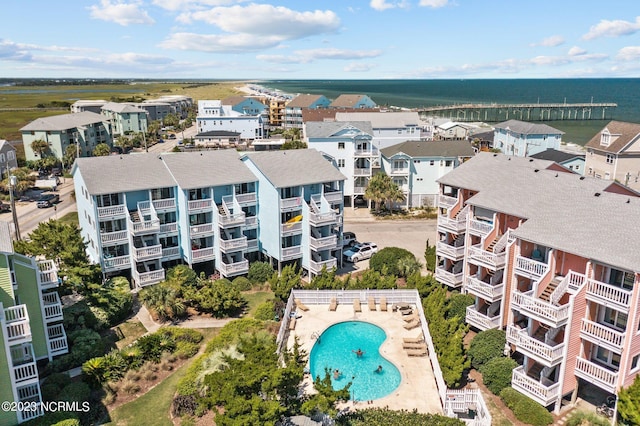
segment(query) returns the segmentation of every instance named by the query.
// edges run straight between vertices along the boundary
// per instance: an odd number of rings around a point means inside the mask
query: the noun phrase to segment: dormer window
[[[605,129],[602,133],[601,136],[601,140],[600,144],[603,146],[609,146],[611,138],[611,134]]]

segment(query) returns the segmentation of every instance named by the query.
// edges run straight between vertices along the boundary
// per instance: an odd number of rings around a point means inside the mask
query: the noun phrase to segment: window
[[[339,142],[338,145],[338,149],[342,150],[345,149],[345,143],[343,142]]]
[[[616,157],[612,154],[607,154],[606,157],[606,163],[609,164],[614,164],[615,158]]]
[[[435,162],[435,160],[430,160],[430,166],[434,166]]]
[[[615,368],[619,368],[620,362],[620,355],[609,350],[605,349],[601,347],[598,347],[595,356],[596,359],[602,363],[611,366]]]
[[[614,327],[620,330],[625,330],[626,328],[628,316],[627,314],[613,309],[606,306],[602,312],[602,316],[601,321]]]
[[[639,368],[639,365],[640,355],[637,355],[632,358],[631,367],[631,371],[635,370]]]
[[[338,167],[340,168],[344,168],[345,166],[345,159],[338,159],[337,162]]]
[[[609,132],[605,130],[601,135],[601,140],[600,144],[604,146],[608,146],[610,144],[611,136]]]
[[[402,129],[398,129],[398,134],[402,134]]]
[[[446,160],[445,165],[447,167],[451,167],[452,165],[452,160]]]

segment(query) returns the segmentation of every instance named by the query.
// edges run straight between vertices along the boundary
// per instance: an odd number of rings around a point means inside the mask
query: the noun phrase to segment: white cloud
[[[125,3],[120,0],[113,2],[110,0],[101,0],[100,5],[94,5],[89,7],[91,18],[102,20],[109,22],[113,22],[123,26],[127,26],[133,24],[153,24],[155,21],[150,17],[146,11],[140,8],[142,4],[140,1],[134,1],[130,3]]]
[[[419,5],[420,6],[424,7],[439,8],[446,6],[448,4],[448,0],[420,0]]]
[[[640,46],[628,46],[619,50],[618,54],[616,55],[616,59],[624,61],[634,61],[640,59]]]
[[[21,45],[15,43],[11,41],[0,39],[0,59],[6,60],[23,61],[28,61],[32,58],[30,52]]]
[[[385,0],[370,0],[370,7],[376,10],[381,11],[397,7],[395,3],[390,3]]]
[[[157,6],[166,10],[173,11],[197,10],[209,7],[224,6],[245,2],[249,0],[153,0],[152,3]]]
[[[285,64],[304,64],[313,62],[317,60],[329,59],[332,60],[348,60],[379,57],[383,52],[379,50],[351,50],[331,48],[320,48],[318,49],[311,49],[294,51],[292,55],[258,55],[257,59],[267,62]]]
[[[342,69],[346,72],[365,72],[369,71],[375,67],[375,65],[373,64],[361,63],[351,63],[347,65]]]
[[[569,49],[568,54],[569,56],[573,56],[584,55],[587,51],[577,46],[573,46],[573,47]]]
[[[158,46],[166,49],[189,50],[208,52],[240,52],[260,50],[277,46],[282,39],[276,36],[272,37],[255,36],[248,34],[235,34],[217,35],[213,34],[209,35],[182,32],[172,34]]]
[[[303,12],[294,11],[285,7],[266,4],[250,4],[246,6],[216,7],[206,11],[200,11],[187,14],[190,19],[205,22],[216,26],[229,33],[243,33],[278,38],[285,40],[298,39],[313,35],[336,32],[340,25],[340,19],[333,11],[327,10],[323,11],[319,10]]]
[[[630,35],[640,31],[640,16],[635,18],[635,22],[631,22],[622,20],[602,20],[597,24],[591,27],[587,34],[583,35],[582,39],[586,40],[590,40],[602,37],[617,37],[625,35]]]
[[[554,35],[549,37],[548,37],[539,42],[535,43],[532,43],[531,46],[536,46],[553,47],[558,46],[564,43],[565,41],[563,37],[559,35]]]

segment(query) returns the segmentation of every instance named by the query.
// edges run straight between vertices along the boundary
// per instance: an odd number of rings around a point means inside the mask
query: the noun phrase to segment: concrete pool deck
[[[352,304],[340,304],[335,311],[329,311],[329,304],[321,305],[313,305],[307,304],[309,311],[296,311],[297,317],[295,329],[289,332],[287,347],[292,349],[296,337],[303,350],[309,355],[315,342],[314,333],[320,334],[331,325],[341,322],[358,320],[368,322],[377,325],[385,331],[387,338],[380,347],[380,354],[391,362],[399,369],[401,376],[401,385],[388,396],[375,400],[369,405],[366,401],[350,402],[346,406],[355,408],[388,407],[394,410],[416,410],[422,413],[443,414],[438,391],[432,368],[428,356],[418,357],[410,357],[403,347],[403,338],[414,338],[422,334],[420,327],[409,331],[404,328],[405,322],[400,312],[393,312],[389,303],[387,312],[380,312],[380,306],[376,303],[376,311],[370,311],[367,304],[363,303],[361,308],[362,312],[355,313]],[[312,383],[312,377],[307,377],[304,384],[306,389],[311,389]]]

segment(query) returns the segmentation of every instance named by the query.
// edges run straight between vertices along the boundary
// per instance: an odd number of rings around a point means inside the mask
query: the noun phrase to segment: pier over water
[[[590,103],[540,103],[518,104],[464,104],[423,107],[417,109],[421,117],[436,116],[447,118],[460,122],[473,122],[477,121],[492,122],[498,122],[513,119],[525,121],[589,120],[608,120],[613,118],[613,110],[617,107],[617,103]]]

